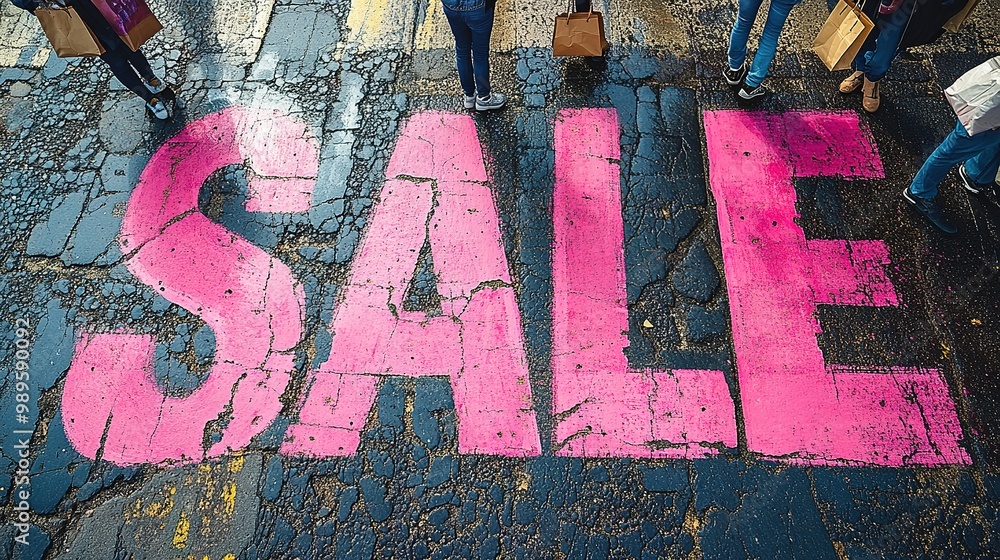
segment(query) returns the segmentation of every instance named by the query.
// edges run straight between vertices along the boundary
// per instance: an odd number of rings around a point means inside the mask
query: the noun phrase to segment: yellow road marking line
[[[224,487],[221,495],[223,502],[223,513],[228,516],[232,515],[235,509],[235,507],[237,488],[235,482],[229,482]]]
[[[446,18],[443,11],[441,0],[428,0],[428,7],[423,21],[417,30],[414,44],[417,50],[428,50],[446,48],[451,48],[454,44]]]
[[[172,542],[175,548],[184,548],[187,546],[188,534],[189,536],[190,523],[183,511],[181,511]]]
[[[347,43],[362,52],[384,48],[398,48],[412,44],[415,27],[416,12],[414,2],[393,2],[390,6],[390,0],[354,0],[351,4],[351,8],[347,21],[349,32]]]

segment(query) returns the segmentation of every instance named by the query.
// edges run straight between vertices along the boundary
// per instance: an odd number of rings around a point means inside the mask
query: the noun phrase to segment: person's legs
[[[749,35],[755,21],[763,0],[739,0],[738,14],[731,32],[728,54],[728,62],[731,69],[736,69],[742,66],[746,58]]]
[[[587,12],[591,10],[591,0],[575,0],[575,10],[578,12]]]
[[[913,195],[923,199],[934,198],[938,193],[938,186],[947,174],[954,166],[967,160],[972,166],[966,168],[970,175],[981,176],[988,175],[991,156],[989,149],[1000,144],[1000,130],[987,131],[970,137],[960,121],[953,130],[926,160],[912,181],[908,191]],[[992,170],[996,174],[996,166]]]
[[[455,39],[457,68],[462,89],[466,96],[473,96],[475,92],[475,79],[473,74],[472,51],[472,35],[471,30],[465,21],[465,12],[457,12],[444,7],[444,12]]]
[[[147,82],[156,77],[147,59],[141,51],[141,49],[133,52],[130,48],[126,48],[124,49],[120,49],[142,79],[146,80]]]
[[[490,42],[494,19],[494,9],[485,9],[466,12],[465,17],[471,36],[471,47],[473,58],[473,66],[476,90],[479,97],[488,98],[491,91],[489,80],[489,60]]]
[[[855,58],[852,66],[855,71],[866,72],[869,59],[876,48],[876,44],[879,33],[877,26],[869,34]]]
[[[775,55],[779,38],[788,15],[795,4],[789,0],[771,0],[770,7],[757,52],[745,81],[748,88],[755,88],[761,84],[767,75],[769,66]]]
[[[964,166],[969,178],[981,185],[991,185],[995,183],[1000,165],[1000,129],[978,133],[974,138],[983,135],[989,135],[986,147],[975,156],[965,161]]]
[[[852,66],[853,70],[864,73],[867,69],[867,64],[868,58],[872,51],[867,50],[863,47],[859,51],[854,60]]]
[[[107,51],[99,57],[110,67],[112,72],[125,87],[143,99],[148,103],[154,96],[143,84],[139,76],[130,64],[125,51],[132,52],[126,47]]]
[[[879,27],[874,50],[867,53],[864,66],[856,68],[865,72],[865,77],[872,82],[879,81],[887,72],[892,62],[898,53],[900,44],[906,25],[906,21],[900,18],[893,18],[887,15],[888,19]]]
[[[887,72],[892,62],[898,53],[901,40],[909,18],[901,12],[881,16],[875,23],[878,31],[874,50],[865,54],[865,63],[858,69],[863,73],[862,77],[863,107],[868,113],[873,113],[879,109],[881,101],[880,80]],[[841,91],[846,91],[842,84]]]

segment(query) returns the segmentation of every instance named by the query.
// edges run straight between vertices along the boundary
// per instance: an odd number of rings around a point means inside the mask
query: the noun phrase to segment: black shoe
[[[736,86],[741,84],[746,77],[748,72],[747,64],[745,62],[737,69],[731,69],[727,63],[724,67],[722,74],[727,84],[731,86]]]
[[[903,198],[926,219],[935,226],[942,231],[949,234],[954,234],[959,230],[955,227],[938,206],[932,199],[920,198],[912,194],[908,186],[903,192]]]
[[[753,100],[761,97],[767,94],[767,90],[763,85],[759,85],[753,88],[752,88],[745,83],[743,83],[738,91],[738,95],[741,99],[748,100]]]
[[[963,182],[965,189],[970,192],[977,195],[993,189],[994,185],[988,185],[977,183],[970,178],[963,163],[959,168],[958,172]]]

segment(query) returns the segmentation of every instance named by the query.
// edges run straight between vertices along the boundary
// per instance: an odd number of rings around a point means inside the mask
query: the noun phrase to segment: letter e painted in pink
[[[889,263],[888,247],[882,241],[807,240],[796,220],[794,177],[837,176],[847,179],[880,177],[884,175],[876,146],[854,112],[797,112],[777,114],[720,111],[704,113],[712,192],[715,196],[730,304],[737,369],[749,450],[788,462],[805,464],[934,465],[970,462],[967,453],[957,444],[963,434],[945,382],[937,370],[911,367],[858,367],[826,364],[816,338],[821,329],[816,317],[816,304],[876,306],[898,306],[897,293],[882,268]]]
[[[628,346],[628,311],[626,305],[624,238],[619,171],[619,125],[614,109],[562,110],[555,122],[555,155],[553,277],[553,333],[552,354],[554,434],[557,455],[600,457],[693,458],[714,455],[720,446],[737,446],[734,404],[722,371],[676,370],[672,371],[630,370],[623,349]]]
[[[151,334],[84,332],[76,346],[62,398],[64,424],[69,440],[81,454],[122,465],[171,462],[194,462],[244,447],[272,422],[282,407],[279,399],[293,371],[294,347],[300,339],[305,295],[288,267],[236,234],[211,221],[197,209],[198,192],[210,174],[227,165],[248,163],[249,196],[246,207],[251,210],[289,212],[307,209],[317,170],[317,145],[306,124],[275,112],[232,107],[189,124],[153,154],[129,201],[119,240],[128,270],[157,293],[205,320],[216,337],[215,361],[206,380],[187,397],[166,396],[153,376],[155,340]],[[203,442],[207,436],[219,438],[205,449]]]
[[[540,443],[532,400],[519,311],[500,234],[498,217],[473,120],[466,115],[426,112],[412,115],[402,131],[387,170],[387,178],[352,265],[351,274],[331,323],[332,347],[330,358],[309,376],[298,424],[288,427],[282,453],[318,457],[354,454],[360,441],[360,433],[374,401],[380,376],[449,376],[457,412],[459,452],[528,457],[540,453]],[[439,316],[404,309],[403,301],[424,242],[429,240],[442,310]]]

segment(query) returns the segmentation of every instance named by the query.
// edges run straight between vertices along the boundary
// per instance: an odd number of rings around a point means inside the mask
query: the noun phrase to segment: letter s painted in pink
[[[95,459],[103,446],[102,458],[117,464],[194,462],[243,447],[271,423],[281,409],[280,397],[293,371],[294,346],[301,336],[304,293],[286,265],[198,212],[198,193],[206,179],[220,167],[247,162],[249,187],[248,210],[293,212],[308,209],[317,171],[317,142],[305,124],[273,111],[231,107],[187,125],[180,133],[166,142],[150,159],[129,202],[119,238],[126,265],[138,279],[169,300],[204,319],[216,336],[215,362],[206,380],[190,395],[180,398],[165,395],[153,376],[155,339],[150,334],[84,332],[77,344],[62,398],[64,425],[69,440],[80,453]],[[219,441],[205,446],[209,423],[221,425]]]

